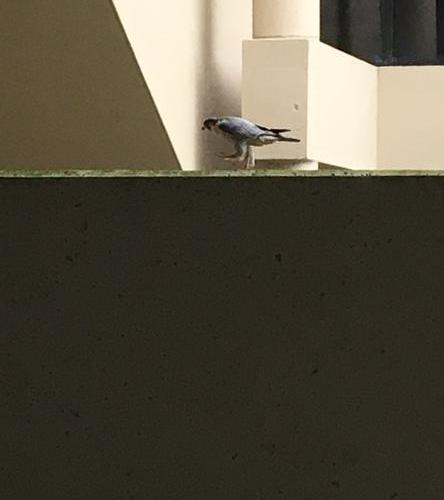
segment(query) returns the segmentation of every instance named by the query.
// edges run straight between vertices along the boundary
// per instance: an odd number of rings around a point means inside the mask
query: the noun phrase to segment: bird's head
[[[207,130],[211,131],[216,125],[218,120],[215,118],[207,118],[203,123],[202,130]]]

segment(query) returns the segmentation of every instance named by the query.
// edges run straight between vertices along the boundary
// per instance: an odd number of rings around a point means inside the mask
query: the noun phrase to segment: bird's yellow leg
[[[253,149],[250,145],[248,148],[248,152],[246,156],[246,163],[245,168],[247,169],[251,169],[255,168],[255,157]]]
[[[233,153],[235,154],[228,155],[224,153],[218,153],[217,156],[218,157],[225,160],[232,160],[240,158],[238,153]]]

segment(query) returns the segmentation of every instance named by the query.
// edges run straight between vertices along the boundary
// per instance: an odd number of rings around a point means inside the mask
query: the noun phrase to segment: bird
[[[221,153],[217,155],[225,160],[233,160],[241,162],[244,168],[254,168],[255,164],[254,154],[252,147],[255,146],[259,147],[280,142],[300,143],[300,139],[282,136],[281,134],[292,131],[289,129],[271,128],[256,124],[244,118],[233,116],[225,116],[221,117],[211,117],[206,119],[203,123],[202,130],[206,130],[213,131],[234,143],[235,151],[232,155]]]

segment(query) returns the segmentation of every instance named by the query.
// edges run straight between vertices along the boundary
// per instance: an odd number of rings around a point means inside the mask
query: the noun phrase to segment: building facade
[[[0,168],[108,168],[201,170],[228,168],[214,153],[229,147],[223,141],[199,130],[203,119],[211,115],[241,115],[271,126],[291,128],[303,141],[298,145],[282,144],[257,150],[259,163],[304,168],[317,168],[321,164],[353,169],[441,169],[442,163],[440,143],[444,130],[444,106],[440,95],[444,82],[444,2],[440,0],[278,0],[174,0],[163,2],[152,0],[77,0],[41,0],[36,7],[24,2],[7,2],[2,6],[0,58],[4,78],[0,85],[2,95]]]
[[[389,0],[341,0],[326,1],[285,0],[274,2],[254,0],[255,26],[261,27],[254,32],[255,38],[244,45],[244,113],[257,120],[285,118],[285,124],[297,129],[305,140],[298,148],[261,150],[261,158],[269,160],[282,154],[288,159],[303,159],[353,169],[441,169],[443,164],[440,144],[444,131],[444,106],[440,98],[444,81],[444,68],[441,64],[442,3],[435,0],[413,0],[409,2],[396,2]],[[265,104],[259,97],[266,94]],[[281,91],[284,79],[286,92]]]

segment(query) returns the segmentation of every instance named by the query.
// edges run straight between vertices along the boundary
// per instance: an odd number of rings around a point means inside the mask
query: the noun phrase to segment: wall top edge
[[[244,44],[251,44],[270,43],[274,43],[279,44],[291,42],[305,43],[307,44],[312,41],[319,41],[317,40],[312,40],[308,38],[304,37],[282,37],[278,38],[275,37],[271,38],[254,38],[242,40]]]
[[[351,61],[355,61],[376,69],[379,67],[375,65],[355,56],[349,54],[343,51],[323,42],[318,39],[306,37],[281,37],[279,38],[261,38],[247,39],[243,41],[244,46],[251,45],[261,46],[259,44],[281,44],[281,45],[293,43],[301,44],[305,44],[309,47],[316,46],[334,53],[340,57],[346,58]]]
[[[268,43],[299,42],[297,43],[304,42],[311,44],[316,44],[326,48],[332,51],[354,60],[359,61],[371,67],[383,70],[387,68],[444,68],[444,61],[429,61],[410,63],[401,61],[396,63],[385,62],[377,63],[371,62],[364,59],[348,53],[342,50],[332,46],[314,37],[281,36],[282,37],[260,37],[249,39],[243,41],[244,44],[260,44],[261,42]]]
[[[444,177],[444,170],[335,170],[329,169],[313,171],[307,171],[268,169],[236,171],[172,171],[130,170],[6,170],[0,171],[0,178],[32,179],[45,178],[146,178],[200,178],[267,177],[324,177],[339,178],[348,177],[352,178],[373,177]]]

